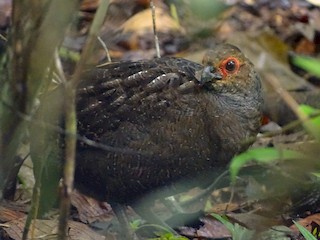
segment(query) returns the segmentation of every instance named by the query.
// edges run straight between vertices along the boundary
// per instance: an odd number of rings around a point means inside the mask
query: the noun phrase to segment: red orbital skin
[[[239,72],[240,65],[240,61],[236,58],[231,56],[222,61],[220,65],[219,66],[220,71],[223,76],[223,78],[225,78],[229,75],[233,74],[237,74],[238,70]]]

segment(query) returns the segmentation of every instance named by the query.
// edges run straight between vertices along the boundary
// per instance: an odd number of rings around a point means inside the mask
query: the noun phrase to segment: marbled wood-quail
[[[251,62],[233,45],[222,44],[204,54],[203,66],[181,58],[164,58],[134,62],[111,63],[88,72],[77,88],[77,108],[78,134],[88,140],[78,140],[76,162],[75,185],[81,192],[100,200],[107,201],[113,205],[125,204],[135,206],[136,202],[152,193],[167,196],[195,186],[210,183],[217,169],[225,167],[234,155],[249,148],[246,139],[256,135],[259,127],[262,101],[260,80]]]

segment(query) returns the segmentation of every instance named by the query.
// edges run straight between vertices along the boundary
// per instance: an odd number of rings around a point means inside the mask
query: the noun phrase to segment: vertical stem
[[[33,114],[35,100],[43,86],[48,84],[47,74],[52,65],[55,51],[61,44],[67,28],[72,20],[80,2],[77,0],[68,0],[70,1],[58,0],[53,1],[45,0],[41,1],[15,0],[13,3],[13,24],[9,39],[10,39],[9,54],[9,63],[11,74],[6,82],[9,87],[10,100],[8,103],[13,106],[14,111],[11,114],[0,112],[1,116],[8,120],[7,126],[0,129],[8,129],[8,131],[0,136],[4,145],[8,146],[5,157],[1,162],[8,162],[10,157],[15,156],[17,148],[26,129],[30,126],[26,120],[16,113],[21,113],[29,117]],[[48,154],[46,154],[45,143],[38,149],[43,155],[36,160],[33,157],[34,171],[36,182],[32,199],[32,206],[27,218],[23,234],[23,239],[27,239],[29,230],[32,220],[36,218],[39,212],[40,199],[41,195],[42,183],[44,169],[48,161]],[[47,131],[40,129],[38,137],[43,137]],[[4,181],[0,181],[0,191],[1,185]],[[4,121],[0,124],[7,124]],[[59,17],[57,19],[57,13],[59,13]],[[9,144],[5,143],[10,140]],[[10,133],[9,136],[5,133]],[[0,171],[0,178],[2,177]]]
[[[82,52],[81,56],[71,80],[66,85],[65,119],[66,136],[65,141],[65,157],[64,174],[61,188],[60,201],[60,211],[58,235],[58,240],[65,240],[68,228],[68,219],[70,208],[70,196],[72,192],[73,186],[75,166],[76,146],[77,120],[76,122],[76,87],[81,78],[84,67],[86,66],[91,53],[92,53],[94,42],[102,24],[107,10],[109,1],[105,0],[101,1],[91,26],[87,40]]]
[[[60,200],[60,213],[58,234],[59,238],[57,238],[63,240],[67,238],[66,237],[68,226],[67,222],[70,210],[70,196],[72,192],[73,188],[75,165],[76,141],[76,135],[77,129],[76,118],[75,95],[75,90],[69,82],[66,86],[66,100],[64,109],[65,111],[65,126],[66,130],[65,145],[65,157],[64,174],[63,172],[64,177],[62,182]]]
[[[159,58],[161,57],[160,52],[159,42],[157,32],[156,25],[155,8],[153,0],[150,0],[150,6],[152,14],[153,27],[154,37],[155,44],[157,57]]]

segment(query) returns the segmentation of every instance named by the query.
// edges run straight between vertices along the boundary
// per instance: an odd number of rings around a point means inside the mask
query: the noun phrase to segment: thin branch
[[[59,222],[58,239],[66,239],[66,235],[68,227],[68,220],[70,208],[70,196],[72,192],[73,188],[75,165],[76,143],[76,138],[70,135],[65,135],[65,161],[63,175],[64,175],[61,188],[60,187],[61,192],[60,197],[60,211]],[[75,89],[68,89],[68,93],[66,97],[65,112],[65,125],[66,129],[72,133],[76,133],[77,129],[76,120],[75,97]]]
[[[305,113],[300,110],[299,105],[296,101],[290,94],[287,90],[283,88],[276,77],[272,74],[264,74],[265,78],[270,84],[273,88],[285,102],[289,107],[295,114],[298,118],[299,119],[303,122],[307,121],[310,118]]]
[[[58,83],[63,83],[65,84],[67,82],[63,69],[62,63],[59,55],[58,50],[56,50],[54,56],[54,69],[57,71],[53,73],[56,74],[56,78],[58,81]]]
[[[76,86],[79,81],[80,81],[83,70],[86,66],[89,58],[92,53],[94,44],[99,31],[102,24],[103,24],[104,18],[108,8],[108,5],[109,1],[107,0],[103,0],[105,1],[101,1],[98,9],[92,23],[88,36],[79,61],[77,65],[76,69],[71,80],[71,85]]]
[[[97,36],[97,38],[104,49],[105,50],[108,62],[112,62],[109,52],[109,51],[105,43],[101,38],[100,36]]]
[[[7,39],[4,35],[0,34],[0,39],[1,39],[7,42]]]
[[[18,111],[17,111],[11,106],[0,99],[0,100],[4,106],[5,106],[17,115],[17,116],[25,121],[35,125],[40,128],[48,128],[56,132],[57,133],[64,135],[68,135],[76,139],[77,140],[82,142],[89,146],[105,151],[130,155],[135,155],[152,156],[151,152],[140,151],[128,148],[120,148],[111,146],[101,143],[95,141],[87,138],[76,133],[76,134],[67,131],[63,128],[59,126],[55,125],[39,120],[33,118],[32,115],[27,115]]]
[[[153,27],[154,37],[155,44],[157,57],[159,58],[161,57],[160,52],[159,42],[157,33],[156,24],[155,8],[153,0],[150,0],[150,6],[152,14]]]
[[[317,134],[314,134],[314,125],[308,120],[310,120],[310,116],[309,116],[301,109],[299,104],[297,102],[290,94],[287,90],[283,88],[276,77],[272,74],[264,74],[265,78],[279,95],[289,107],[295,114],[302,123],[307,132],[313,136],[318,140],[320,140],[319,138],[320,138]]]
[[[298,119],[299,120],[295,120],[287,124],[280,129],[278,130],[264,133],[258,136],[250,137],[246,139],[243,143],[243,145],[247,145],[248,143],[252,143],[258,139],[274,137],[288,132],[300,126],[303,126],[304,122],[302,120]],[[308,120],[311,120],[320,116],[320,114],[315,114],[309,116]]]

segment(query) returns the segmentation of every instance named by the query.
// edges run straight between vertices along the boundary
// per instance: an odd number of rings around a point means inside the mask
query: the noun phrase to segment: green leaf
[[[202,0],[198,0],[196,1],[190,1],[190,8],[194,15],[201,19],[202,20],[208,20],[213,18],[217,18],[218,15],[222,13],[227,9],[227,5],[222,1]]]
[[[223,224],[231,233],[234,232],[235,229],[233,224],[229,222],[226,218],[224,218],[221,216],[217,214],[213,213],[211,213],[211,215]]]
[[[59,50],[59,54],[62,58],[73,61],[74,62],[78,62],[80,59],[80,54],[78,52],[74,51],[71,50],[64,47],[61,47]]]
[[[315,172],[311,174],[314,176],[315,176],[315,177],[320,179],[320,173],[319,172]]]
[[[138,229],[139,229],[139,228],[142,224],[142,220],[141,219],[137,219],[132,221],[128,224],[130,224],[130,228],[135,231]]]
[[[173,233],[169,232],[165,233],[158,234],[159,237],[149,239],[152,240],[188,240],[188,238],[182,236],[178,236]]]
[[[42,216],[50,210],[57,201],[58,197],[58,188],[59,180],[61,177],[61,169],[63,161],[60,139],[60,133],[56,131],[59,126],[62,110],[64,96],[62,88],[57,88],[54,92],[48,93],[45,97],[41,99],[41,104],[34,117],[34,120],[30,126],[30,152],[34,167],[33,169],[36,183],[34,187],[34,192],[39,191],[38,196],[34,193],[33,200],[33,204],[37,205],[39,206],[35,206],[38,217]]]
[[[306,240],[317,240],[317,238],[311,234],[308,230],[301,225],[294,221],[293,221],[294,223],[297,227],[300,232]]]
[[[230,232],[233,240],[247,240],[252,239],[253,235],[254,235],[254,231],[248,229],[244,227],[243,227],[237,223],[233,224],[231,223],[226,219],[217,214],[214,213],[210,214],[214,217],[224,225]]]
[[[130,223],[130,227],[135,231],[137,231],[142,228],[148,228],[150,227],[161,230],[159,231],[154,231],[154,234],[158,237],[152,238],[148,238],[151,240],[188,240],[187,238],[179,235],[175,235],[174,233],[170,232],[170,230],[160,225],[154,224],[142,224],[141,226],[141,220],[136,220]]]
[[[311,118],[311,119],[303,123],[308,132],[318,140],[320,140],[320,110],[312,107],[308,105],[303,105],[303,104],[299,106],[299,111],[303,112],[306,115]]]
[[[290,150],[279,149],[273,148],[258,148],[254,149],[249,149],[249,150],[234,157],[231,161],[230,165],[230,169],[231,181],[235,182],[236,177],[241,168],[246,164],[251,161],[255,161],[261,163],[271,163],[277,160],[289,160],[296,159],[303,156],[302,155],[302,154],[298,152]]]
[[[180,26],[179,16],[178,15],[176,5],[172,3],[170,3],[170,11],[171,15],[175,21],[176,21],[179,26]]]
[[[320,62],[318,59],[310,58],[312,57],[300,56],[294,56],[293,59],[293,63],[303,69],[317,76],[318,77],[320,77]]]

